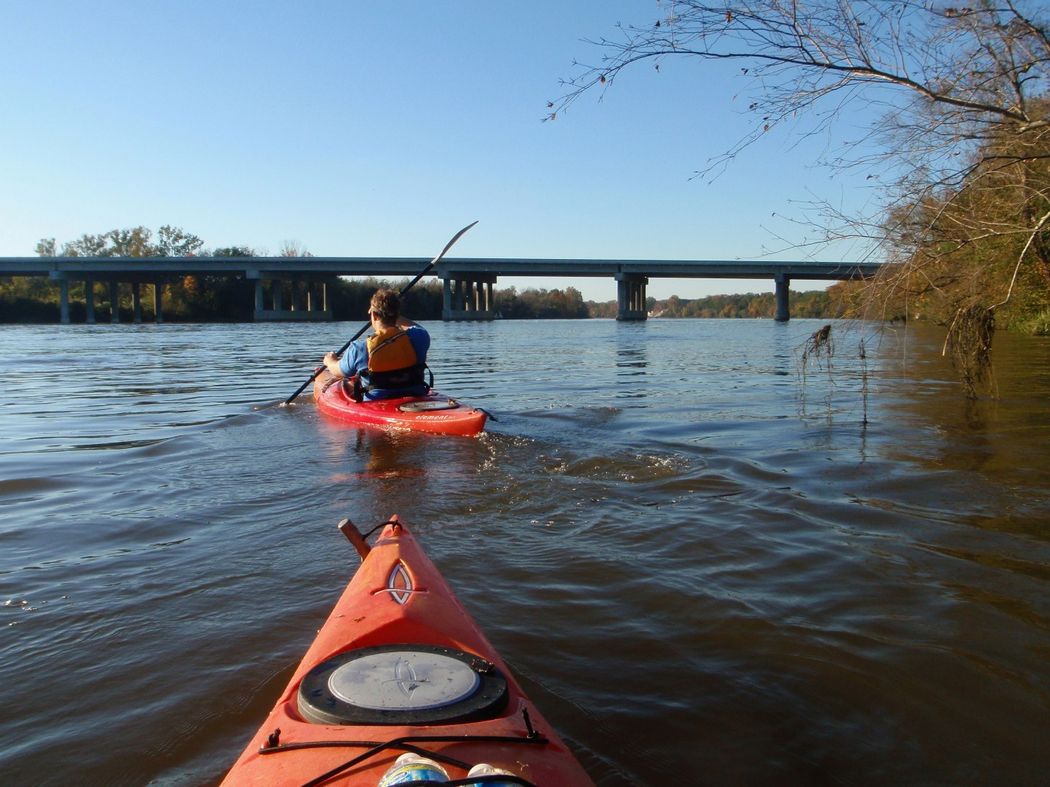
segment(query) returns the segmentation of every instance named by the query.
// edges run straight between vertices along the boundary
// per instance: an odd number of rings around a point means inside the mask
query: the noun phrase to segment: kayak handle
[[[338,523],[338,528],[354,547],[362,559],[366,558],[371,549],[365,538],[349,518],[345,518]]]
[[[363,560],[370,553],[371,548],[366,539],[377,531],[388,525],[392,526],[395,531],[402,527],[396,515],[390,519],[376,526],[363,535],[349,518],[345,518],[338,523],[338,528],[354,547]]]

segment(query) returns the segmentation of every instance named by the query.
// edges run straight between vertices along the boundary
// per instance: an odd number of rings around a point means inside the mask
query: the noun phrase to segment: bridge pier
[[[159,324],[163,323],[162,304],[162,296],[163,282],[160,280],[156,280],[153,284],[155,322]]]
[[[87,277],[84,284],[86,319],[86,323],[93,324],[96,322],[95,315],[94,290],[94,278]]]
[[[115,279],[108,280],[109,299],[111,312],[110,322],[114,324],[120,323],[119,310],[119,282]]]
[[[332,316],[328,301],[327,282],[320,282],[321,294],[319,300],[313,297],[314,282],[305,281],[305,295],[303,291],[303,283],[297,276],[274,277],[265,279],[260,271],[249,270],[245,276],[254,285],[254,303],[253,320],[259,322],[282,321],[330,321]],[[284,309],[284,284],[288,279],[290,290],[290,309]],[[264,283],[270,281],[272,309],[267,309]]]
[[[132,310],[133,314],[132,319],[135,324],[142,324],[142,319],[141,302],[140,283],[136,281],[131,283],[132,299]]]
[[[69,291],[69,281],[67,277],[62,276],[58,279],[60,294],[59,302],[60,310],[60,323],[66,325],[71,324],[70,314]]]
[[[616,320],[621,321],[643,321],[647,319],[646,288],[649,278],[640,274],[633,274],[617,273],[615,277],[617,284],[617,293],[618,307]]]
[[[59,314],[60,324],[71,325],[70,281],[76,277],[71,277],[68,272],[54,271],[48,274],[51,279],[57,282],[59,289]],[[97,321],[95,291],[95,279],[91,276],[85,276],[83,280],[85,308],[85,323],[94,325]],[[110,323],[120,324],[119,279],[106,279],[106,284],[111,312]],[[133,319],[135,323],[143,323],[142,302],[142,281],[133,279],[130,283],[132,297]],[[162,282],[157,281],[152,283],[154,294],[154,310],[156,322],[163,322],[161,299]]]
[[[254,314],[258,320],[257,315],[264,311],[264,297],[263,280],[257,277],[254,281]]]
[[[774,319],[778,322],[786,322],[790,320],[789,297],[789,291],[790,279],[786,274],[780,273],[775,274],[775,297],[776,307]]]
[[[497,279],[496,274],[475,273],[471,274],[457,273],[453,272],[442,278],[443,287],[442,321],[491,320],[495,318],[494,303],[494,285]]]

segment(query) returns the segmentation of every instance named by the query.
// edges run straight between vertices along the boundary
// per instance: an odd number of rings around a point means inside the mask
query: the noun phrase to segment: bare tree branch
[[[562,83],[565,93],[548,104],[548,121],[564,113],[586,94],[597,90],[600,99],[625,69],[678,56],[706,63],[737,61],[750,98],[751,129],[694,174],[715,177],[749,146],[783,123],[805,117],[807,124],[794,130],[799,139],[830,130],[833,123],[856,108],[884,110],[870,128],[879,147],[850,145],[824,163],[839,169],[864,168],[881,196],[872,216],[848,216],[826,203],[817,205],[816,227],[827,242],[853,238],[870,243],[865,255],[898,262],[875,287],[884,305],[903,292],[917,292],[924,310],[933,295],[941,299],[946,322],[960,326],[981,346],[990,346],[993,327],[989,314],[1009,302],[1023,279],[1031,301],[1050,312],[1050,37],[1046,0],[961,0],[957,7],[935,0],[671,0],[663,4],[666,14],[651,27],[620,26],[620,38],[590,42],[602,55],[598,65],[578,65],[576,74]],[[972,366],[970,380],[981,379],[982,359],[953,344]],[[1032,276],[1025,275],[1023,263],[1031,263]]]

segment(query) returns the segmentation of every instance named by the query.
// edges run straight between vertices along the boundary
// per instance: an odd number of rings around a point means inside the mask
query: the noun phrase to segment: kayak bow
[[[314,381],[314,398],[320,411],[333,418],[356,424],[467,436],[475,435],[483,431],[488,415],[483,409],[469,407],[434,391],[425,396],[405,397],[359,402],[354,400],[347,389],[349,385],[346,381],[332,377],[328,372],[324,372]]]
[[[525,694],[507,667],[407,529],[395,516],[384,527],[373,548],[347,519],[339,525],[364,559],[267,719],[228,774],[223,785],[340,784],[374,787],[400,754],[414,752],[442,764],[454,784],[491,784],[494,777],[464,778],[471,767],[485,762],[511,775],[499,776],[498,783],[552,786],[594,784]]]

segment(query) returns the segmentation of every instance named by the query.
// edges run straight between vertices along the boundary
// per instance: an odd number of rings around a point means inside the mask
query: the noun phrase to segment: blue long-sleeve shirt
[[[368,369],[368,360],[367,339],[363,338],[352,342],[340,359],[339,367],[343,374],[348,377],[355,376]],[[429,334],[422,326],[412,325],[404,329],[411,343],[420,364],[425,363],[431,340]],[[411,395],[424,395],[426,391],[425,387],[417,386],[410,389],[372,389],[364,397],[371,400]]]

